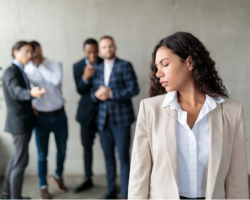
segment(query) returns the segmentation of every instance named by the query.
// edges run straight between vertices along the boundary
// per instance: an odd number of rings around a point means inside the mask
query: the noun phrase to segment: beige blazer
[[[159,96],[147,99],[141,101],[137,122],[133,147],[130,173],[128,199],[179,199],[178,174],[178,164],[177,141],[176,131],[177,127],[177,114],[176,110],[171,110],[169,106],[164,108],[161,108],[165,95]],[[226,99],[223,103],[217,105],[215,109],[208,114],[208,118],[210,130],[210,148],[207,183],[206,194],[206,199],[249,199],[246,145],[242,104],[238,101],[230,99]]]

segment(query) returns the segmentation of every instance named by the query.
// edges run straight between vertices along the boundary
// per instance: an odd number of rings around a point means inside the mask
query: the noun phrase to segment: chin
[[[170,92],[175,91],[174,89],[169,87],[165,87],[166,92]]]
[[[108,55],[107,58],[111,60],[112,59],[116,56],[112,55]]]

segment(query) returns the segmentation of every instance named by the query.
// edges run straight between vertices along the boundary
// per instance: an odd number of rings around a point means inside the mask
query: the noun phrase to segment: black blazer
[[[4,73],[2,78],[2,82],[5,99],[7,107],[7,117],[4,131],[15,134],[23,134],[30,133],[34,127],[35,123],[35,116],[33,112],[31,99],[30,92],[26,85],[25,80],[21,71],[14,63],[12,66],[8,67]]]
[[[81,95],[81,99],[79,100],[77,113],[76,118],[76,119],[82,126],[87,127],[91,126],[96,123],[97,109],[97,104],[93,103],[93,102],[90,97],[90,94],[92,86],[92,78],[89,79],[89,83],[87,84],[82,80],[82,76],[84,72],[84,70],[86,66],[85,58],[78,62],[73,65],[73,70],[75,82],[77,90],[77,92]],[[99,64],[103,62],[103,59],[99,58],[98,59],[97,63]]]

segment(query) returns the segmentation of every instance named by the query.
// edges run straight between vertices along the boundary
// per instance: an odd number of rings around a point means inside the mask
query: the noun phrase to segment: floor
[[[73,193],[73,189],[82,181],[82,177],[80,176],[65,176],[65,185],[69,188],[69,192],[63,194],[56,191],[56,190],[51,183],[49,189],[49,190],[52,195],[53,199],[98,199],[104,195],[106,191],[106,179],[104,175],[98,175],[93,177],[93,180],[95,187],[92,188],[84,192],[76,194]],[[35,176],[26,176],[24,182],[22,195],[25,196],[31,197],[33,199],[40,199],[38,184],[38,178]],[[0,190],[1,190],[3,182],[3,178],[1,176],[0,178]],[[249,178],[249,184],[250,182],[250,176]]]
[[[104,175],[93,176],[93,180],[95,187],[92,188],[84,192],[83,192],[76,194],[73,193],[73,189],[80,184],[82,180],[82,176],[65,176],[65,185],[69,188],[69,192],[63,194],[56,191],[56,190],[51,183],[49,186],[49,190],[54,200],[55,199],[98,199],[102,197],[105,194],[106,190],[106,179]],[[22,195],[27,197],[31,197],[33,199],[40,199],[38,184],[38,178],[35,176],[26,176],[24,180],[23,190]],[[2,189],[3,179],[4,178],[0,178],[0,190]]]

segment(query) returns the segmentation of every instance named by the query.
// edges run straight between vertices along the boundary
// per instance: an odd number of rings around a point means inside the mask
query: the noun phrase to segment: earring
[[[190,68],[190,71],[194,70],[192,69],[194,68]]]

